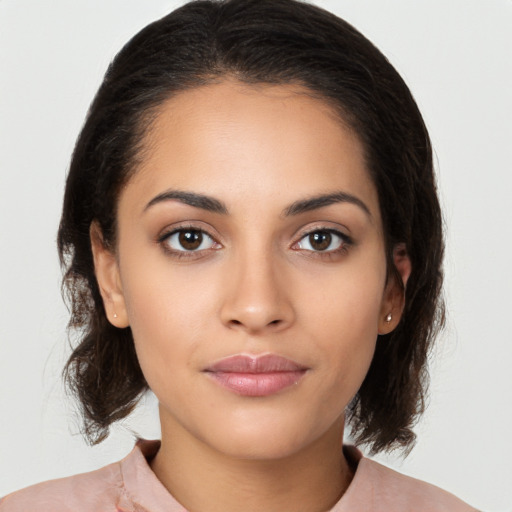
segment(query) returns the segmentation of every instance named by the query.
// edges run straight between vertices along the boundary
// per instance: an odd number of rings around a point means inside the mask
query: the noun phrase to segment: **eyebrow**
[[[212,197],[201,194],[176,190],[169,190],[156,196],[148,203],[144,209],[144,211],[148,210],[151,207],[159,203],[171,200],[176,200],[182,203],[211,212],[226,215],[228,214],[228,209],[224,203]]]
[[[366,204],[362,200],[355,196],[338,190],[337,192],[315,196],[305,199],[296,201],[286,208],[283,213],[285,217],[298,215],[316,209],[338,203],[349,203],[357,206],[361,209],[371,218],[372,216],[370,211]]]
[[[355,196],[341,191],[319,195],[296,201],[284,209],[282,215],[285,217],[294,216],[337,203],[349,203],[357,206],[361,209],[371,218],[372,216],[368,207],[362,200]],[[144,211],[157,204],[171,200],[175,200],[185,204],[211,212],[228,216],[229,212],[227,206],[221,201],[213,197],[197,193],[177,190],[168,190],[156,196],[145,206]]]

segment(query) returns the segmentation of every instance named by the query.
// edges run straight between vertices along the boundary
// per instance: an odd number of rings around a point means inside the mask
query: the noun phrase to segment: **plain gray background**
[[[512,373],[511,295],[512,213],[511,143],[512,87],[512,2],[508,0],[320,0],[314,2],[340,15],[368,36],[389,58],[412,89],[429,128],[434,145],[447,230],[446,289],[448,324],[434,355],[429,410],[418,427],[419,443],[405,461],[395,456],[378,458],[396,469],[444,487],[475,506],[491,512],[512,511]],[[67,314],[60,297],[60,277],[55,244],[64,180],[73,145],[89,104],[110,59],[138,29],[183,3],[170,0],[0,0],[0,495],[35,482],[89,470],[121,458],[132,448],[132,430],[146,437],[158,436],[155,398],[149,397],[132,419],[119,426],[104,444],[90,449],[80,437],[72,402],[63,395],[59,373],[68,353],[66,333]]]

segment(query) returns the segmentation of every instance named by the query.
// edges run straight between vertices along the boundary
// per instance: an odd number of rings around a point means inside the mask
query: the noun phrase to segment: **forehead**
[[[227,80],[178,93],[162,104],[145,136],[140,164],[121,197],[126,196],[134,203],[147,201],[167,188],[189,190],[219,197],[226,203],[240,201],[248,203],[257,201],[268,206],[274,201],[277,207],[301,197],[341,190],[363,197],[371,210],[377,208],[377,195],[366,168],[363,146],[359,138],[343,121],[334,108],[305,89],[295,85],[249,85]]]

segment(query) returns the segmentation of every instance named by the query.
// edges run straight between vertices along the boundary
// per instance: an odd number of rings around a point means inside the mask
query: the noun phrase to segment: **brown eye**
[[[191,230],[183,231],[179,232],[178,240],[181,246],[186,250],[190,250],[190,251],[198,249],[200,247],[203,240],[203,234],[199,231]]]
[[[324,231],[318,231],[309,235],[309,242],[311,247],[315,250],[320,251],[324,251],[331,245],[332,237],[331,233]]]
[[[188,229],[182,228],[160,238],[160,242],[168,246],[171,251],[178,252],[196,252],[213,248],[216,246],[216,242],[208,234],[201,230],[188,228]]]
[[[323,229],[318,229],[320,230],[313,231],[303,236],[297,244],[299,249],[315,252],[327,252],[329,253],[338,251],[347,247],[352,243],[350,238],[346,235],[338,231]]]

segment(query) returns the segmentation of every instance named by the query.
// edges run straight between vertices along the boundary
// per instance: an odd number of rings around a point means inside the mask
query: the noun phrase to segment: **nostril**
[[[233,326],[241,326],[245,325],[244,322],[236,319],[232,319],[229,323]],[[282,320],[278,319],[271,321],[266,324],[268,326],[279,326],[282,322]]]

